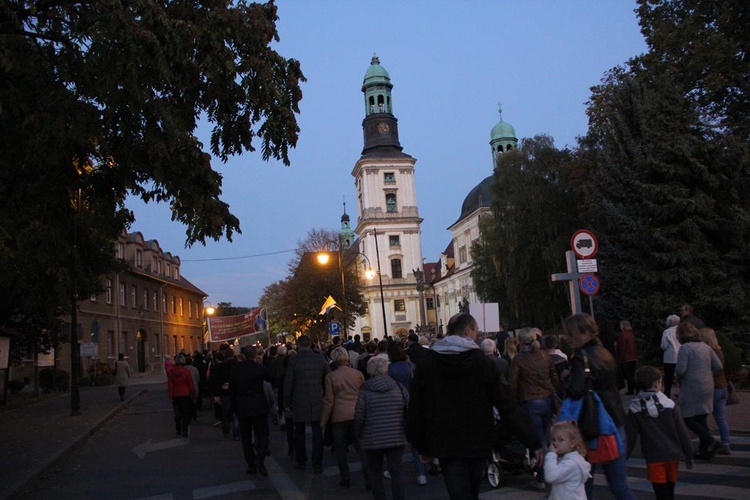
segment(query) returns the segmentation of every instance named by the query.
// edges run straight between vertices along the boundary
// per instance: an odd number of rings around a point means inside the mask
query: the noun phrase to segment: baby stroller
[[[500,418],[499,414],[495,410],[495,439],[494,450],[487,462],[486,475],[490,484],[494,489],[503,486],[505,474],[517,475],[524,473],[532,473],[536,460],[525,446],[513,434],[509,425]]]

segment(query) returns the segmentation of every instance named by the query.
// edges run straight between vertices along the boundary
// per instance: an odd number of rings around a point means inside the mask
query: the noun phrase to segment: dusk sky
[[[339,229],[344,200],[354,228],[357,220],[356,192],[351,172],[363,148],[362,122],[365,110],[361,86],[374,52],[391,76],[394,114],[399,121],[399,138],[404,151],[418,160],[415,165],[418,208],[422,219],[422,253],[429,262],[435,262],[452,238],[447,228],[458,219],[463,199],[472,188],[493,171],[489,132],[499,119],[498,103],[502,103],[503,119],[514,126],[519,140],[546,133],[554,138],[557,147],[574,146],[587,129],[586,105],[592,86],[598,84],[606,71],[647,50],[634,11],[635,1],[618,0],[564,1],[386,1],[371,2],[278,0],[280,42],[274,47],[285,57],[298,59],[306,77],[298,120],[301,130],[297,147],[290,153],[291,167],[278,162],[263,162],[259,151],[233,158],[225,164],[215,159],[213,165],[224,177],[222,198],[241,222],[242,233],[232,239],[185,248],[185,227],[171,220],[168,206],[127,201],[137,220],[129,231],[139,231],[182,260],[181,274],[208,294],[207,303],[230,302],[236,306],[256,306],[265,286],[286,277],[293,250],[312,228]],[[207,149],[209,124],[198,132]]]

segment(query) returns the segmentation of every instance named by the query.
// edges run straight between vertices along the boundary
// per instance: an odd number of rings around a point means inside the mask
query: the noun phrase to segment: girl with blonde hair
[[[585,483],[591,477],[590,473],[591,465],[583,458],[586,453],[586,448],[577,426],[570,421],[555,423],[550,430],[550,445],[544,461],[545,480],[552,486],[549,500],[586,500]]]

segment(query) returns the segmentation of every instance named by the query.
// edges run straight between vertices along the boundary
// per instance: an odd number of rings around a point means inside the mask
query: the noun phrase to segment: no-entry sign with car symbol
[[[571,247],[574,253],[581,259],[588,259],[593,257],[598,251],[598,243],[593,233],[586,230],[577,230],[574,234],[571,240]]]
[[[596,275],[589,273],[585,273],[579,280],[579,286],[582,293],[588,296],[592,296],[598,293],[600,287],[600,283],[599,279]]]

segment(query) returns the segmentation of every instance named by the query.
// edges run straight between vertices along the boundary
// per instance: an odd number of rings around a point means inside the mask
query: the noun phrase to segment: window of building
[[[405,300],[401,299],[397,299],[399,300],[394,300],[394,310],[397,312],[405,312],[406,310]]]
[[[180,277],[179,271],[179,267],[178,266],[174,266],[174,274],[173,278],[177,281],[179,281]]]
[[[191,318],[193,317],[193,305],[192,301],[188,301],[188,317]]]
[[[401,260],[399,259],[392,259],[391,262],[391,277],[394,279],[398,279],[402,278],[402,271]]]
[[[467,256],[467,251],[466,246],[461,246],[459,249],[459,261],[460,263],[464,263],[468,261]]]
[[[107,330],[107,356],[110,358],[116,358],[116,353],[115,332],[112,330]]]
[[[143,291],[142,302],[143,308],[144,310],[148,310],[149,306],[148,302],[148,291],[146,290]]]
[[[154,354],[157,356],[161,355],[160,335],[154,335]]]
[[[116,246],[116,258],[120,259],[124,259],[125,257],[125,244],[122,242],[118,242]]]
[[[166,313],[167,311],[167,296],[164,292],[162,295],[162,312]]]
[[[427,297],[426,300],[426,306],[428,310],[430,310],[434,309],[435,303],[434,304],[434,299],[431,297]]]
[[[158,260],[156,256],[155,256],[153,257],[152,258],[152,267],[151,271],[158,274],[159,268],[159,264]]]
[[[184,316],[184,308],[183,299],[184,298],[180,297],[178,303],[179,301],[179,314],[180,316]]]
[[[397,207],[396,194],[394,193],[387,193],[386,196],[386,211],[389,213],[396,213],[397,211]]]
[[[143,253],[141,250],[137,250],[136,253],[136,266],[140,268],[143,267]]]
[[[398,235],[389,235],[389,245],[392,247],[400,247],[400,236]]]
[[[126,306],[126,284],[124,283],[120,283],[119,288],[120,302],[120,306]]]
[[[179,351],[178,343],[178,339],[176,335],[174,335],[173,338],[173,354],[175,354],[176,355]]]
[[[387,184],[393,184],[396,182],[395,179],[395,174],[392,172],[385,172],[384,175],[384,183]]]
[[[166,273],[165,273],[168,278],[171,278],[171,264],[167,263],[166,264]]]
[[[154,311],[158,311],[157,305],[158,306],[157,292],[155,291],[154,290],[152,297],[152,307]]]
[[[105,283],[106,303],[108,304],[112,304],[113,298],[113,287],[112,280],[108,279],[107,279]]]
[[[131,307],[133,308],[137,308],[137,287],[133,285],[132,287],[131,285]]]
[[[122,333],[121,331],[121,348],[120,352],[121,352],[126,356],[127,356],[129,343],[128,345],[128,333],[127,331],[123,331]]]
[[[176,298],[177,297],[173,296],[171,298],[171,306],[172,314],[176,315],[177,313],[177,305]]]
[[[363,314],[365,315],[369,314],[369,303],[365,302],[363,305]]]

